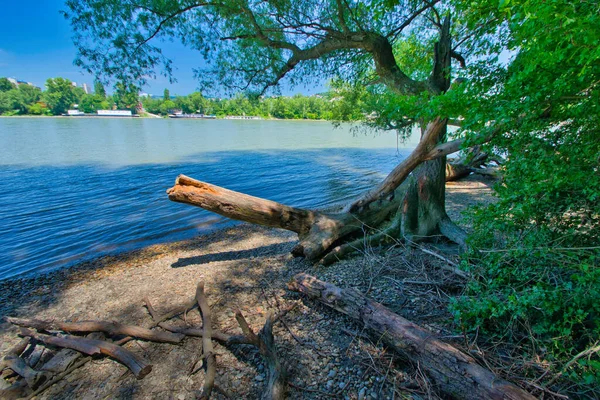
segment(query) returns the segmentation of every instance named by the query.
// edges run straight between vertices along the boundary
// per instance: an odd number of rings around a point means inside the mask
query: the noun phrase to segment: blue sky
[[[79,83],[93,84],[93,78],[72,64],[77,51],[71,40],[71,29],[69,23],[58,11],[65,8],[62,0],[48,0],[26,1],[0,0],[0,77],[11,77],[33,83],[42,88],[47,78],[56,77],[63,77]],[[163,52],[172,59],[175,67],[174,75],[177,81],[171,85],[165,77],[159,77],[142,90],[154,94],[161,94],[166,87],[172,94],[186,95],[197,89],[197,84],[193,76],[192,68],[200,66],[201,56],[177,43],[166,43]],[[299,87],[293,90],[282,90],[283,94],[298,93],[308,94],[323,91],[323,86],[315,88]]]

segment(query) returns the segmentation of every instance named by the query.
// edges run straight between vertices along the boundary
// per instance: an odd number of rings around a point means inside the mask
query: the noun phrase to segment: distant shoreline
[[[247,119],[228,119],[224,117],[218,117],[214,119],[190,118],[174,118],[162,117],[158,118],[150,116],[144,116],[140,115],[134,116],[82,116],[54,115],[50,116],[44,115],[0,115],[0,118],[52,118],[75,119],[146,119],[189,120],[218,120],[241,121],[247,122],[250,121],[282,121],[327,122],[336,122],[335,120],[317,119],[289,119],[273,118]],[[345,123],[360,122],[358,121],[342,121]]]

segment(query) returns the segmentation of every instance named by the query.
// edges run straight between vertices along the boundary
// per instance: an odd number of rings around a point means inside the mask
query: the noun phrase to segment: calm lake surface
[[[43,272],[106,254],[135,249],[155,243],[185,239],[231,224],[230,220],[194,207],[170,202],[165,192],[171,186],[179,173],[235,190],[295,206],[319,208],[346,201],[380,180],[409,152],[405,149],[398,150],[394,133],[368,134],[353,134],[348,125],[337,128],[326,122],[84,118],[0,118],[0,280],[20,275]],[[411,143],[400,146],[410,148]]]

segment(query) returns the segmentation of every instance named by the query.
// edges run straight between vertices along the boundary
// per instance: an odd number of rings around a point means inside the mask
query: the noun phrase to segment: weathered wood
[[[47,379],[47,375],[43,372],[36,371],[30,367],[24,359],[20,358],[20,356],[24,351],[30,342],[30,338],[23,338],[22,340],[10,349],[8,351],[0,361],[0,371],[6,368],[8,368],[18,375],[22,377],[30,388],[35,389],[38,385],[42,383]],[[15,386],[6,393],[11,396],[15,393],[21,392],[20,385]]]
[[[80,367],[84,365],[88,362],[92,360],[92,357],[88,356],[77,361],[69,366],[68,368],[54,376],[49,380],[47,381],[36,390],[27,397],[27,400],[29,400],[33,398],[46,390],[50,387],[57,383],[73,371]]]
[[[25,380],[20,380],[5,388],[0,389],[0,399],[6,400],[10,400],[19,399],[24,397],[32,391]]]
[[[269,312],[265,324],[257,336],[249,326],[242,313],[238,310],[236,313],[236,319],[241,328],[245,338],[252,344],[257,347],[266,364],[268,372],[268,377],[266,387],[261,397],[262,400],[281,400],[285,398],[286,388],[287,385],[285,377],[285,372],[277,356],[276,348],[272,331],[273,325],[273,316]]]
[[[312,261],[317,261],[330,251],[335,243],[347,240],[354,240],[356,235],[366,226],[378,226],[397,211],[405,195],[406,188],[400,186],[417,166],[426,161],[442,157],[459,147],[462,141],[454,141],[450,145],[444,144],[436,146],[436,142],[445,129],[446,119],[437,118],[428,125],[419,144],[413,153],[397,166],[377,188],[367,193],[340,212],[320,212],[295,208],[226,189],[181,175],[177,178],[175,186],[167,191],[170,200],[194,205],[230,218],[267,226],[290,230],[299,234],[300,242],[293,254],[303,256]],[[436,229],[436,220],[428,228]]]
[[[177,307],[161,315],[159,315],[153,307],[148,297],[144,297],[144,302],[153,320],[153,326],[159,326],[163,322],[175,317],[176,316],[181,314],[185,314],[198,306],[197,301],[195,297],[185,304]]]
[[[367,298],[355,289],[343,289],[306,274],[297,274],[288,285],[290,289],[303,293],[365,324],[367,328],[371,329],[390,346],[423,368],[443,392],[460,399],[536,399],[532,395],[515,385],[497,376],[487,369],[479,365],[473,358],[454,347],[438,339],[431,333],[394,313],[380,304]]]
[[[184,175],[179,175],[173,187],[167,190],[168,198],[173,201],[194,205],[229,218],[266,226],[286,229],[301,234],[309,230],[315,215],[312,211],[291,207],[269,200],[259,198],[230,190],[193,179]]]
[[[7,355],[3,357],[2,363],[5,367],[10,369],[23,378],[27,383],[30,388],[34,389],[40,384],[44,382],[48,377],[46,373],[33,370],[23,359],[17,356],[11,355]]]
[[[203,389],[199,397],[202,400],[206,400],[210,398],[214,385],[216,374],[216,359],[212,343],[212,324],[210,308],[204,293],[204,283],[200,282],[197,287],[196,294],[196,299],[200,309],[202,318],[203,326],[202,347],[203,355],[206,361],[206,371]]]
[[[21,335],[31,337],[43,343],[59,347],[72,349],[88,355],[103,354],[108,356],[120,362],[129,368],[136,377],[136,378],[141,379],[151,372],[152,366],[141,357],[115,344],[100,340],[84,338],[68,335],[58,337],[38,333],[22,328]]]
[[[130,325],[125,325],[117,322],[99,321],[67,322],[46,321],[34,319],[27,319],[7,317],[7,320],[14,325],[48,331],[53,330],[75,333],[103,332],[111,336],[124,335],[150,341],[176,344],[181,342],[185,336],[184,335],[167,332],[154,331],[146,328]]]
[[[267,365],[268,375],[266,387],[261,397],[264,400],[280,400],[284,398],[287,384],[285,378],[285,370],[278,359],[272,331],[273,323],[295,308],[297,303],[282,310],[274,316],[269,314],[265,323],[258,335],[253,332],[240,311],[236,311],[236,319],[242,330],[243,335],[232,335],[213,329],[210,325],[210,310],[204,293],[203,284],[199,283],[196,293],[196,298],[203,318],[203,328],[176,327],[166,322],[159,322],[159,326],[166,330],[183,334],[189,336],[199,337],[203,339],[203,353],[207,361],[207,371],[204,388],[200,398],[208,398],[212,390],[218,390],[214,382],[214,371],[210,376],[207,352],[213,356],[211,338],[226,346],[237,345],[251,345],[256,347]],[[160,320],[161,316],[154,308],[149,299],[145,297],[144,301],[148,310],[154,321]],[[207,389],[207,385],[213,386]]]
[[[40,368],[40,370],[55,373],[59,373],[63,372],[69,368],[76,360],[82,357],[81,353],[71,349],[62,349],[58,352]]]

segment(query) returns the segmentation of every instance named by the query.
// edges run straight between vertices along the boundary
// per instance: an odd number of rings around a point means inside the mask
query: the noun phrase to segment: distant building
[[[132,117],[132,112],[129,110],[97,110],[98,117],[99,116],[104,116],[123,117]]]
[[[71,83],[73,87],[77,87],[77,83],[75,82],[71,82]]]
[[[89,86],[85,83],[83,83],[81,87],[82,87],[83,91],[87,94],[91,94],[91,90]]]
[[[9,82],[18,87],[18,86],[23,85],[28,85],[41,90],[42,89],[36,86],[31,82],[29,82],[13,78],[7,78]]]

